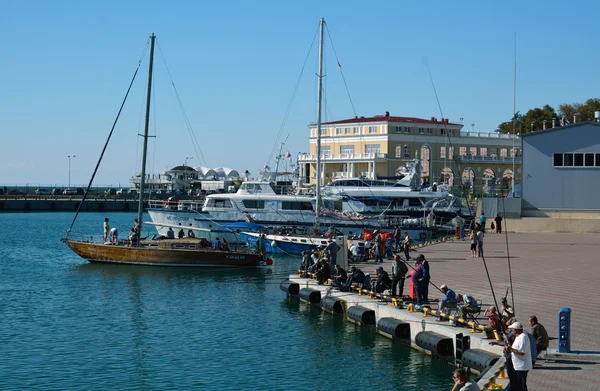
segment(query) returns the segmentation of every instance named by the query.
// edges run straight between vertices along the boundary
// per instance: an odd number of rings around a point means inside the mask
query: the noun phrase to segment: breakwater
[[[63,198],[28,198],[23,197],[19,198],[6,198],[0,199],[0,212],[55,212],[76,211],[81,201],[81,197]],[[81,211],[94,212],[99,212],[118,211],[127,212],[137,210],[138,205],[138,201],[134,199],[122,199],[98,198],[85,201]]]

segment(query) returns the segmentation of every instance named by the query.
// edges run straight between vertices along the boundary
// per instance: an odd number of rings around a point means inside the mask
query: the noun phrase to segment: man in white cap
[[[511,390],[516,391],[527,391],[527,372],[533,368],[531,353],[531,344],[529,338],[523,331],[523,327],[520,322],[515,322],[508,327],[508,328],[516,337],[512,344],[509,341],[505,334],[508,352],[509,350],[511,354],[511,358],[515,372],[514,377],[514,385],[511,381]]]

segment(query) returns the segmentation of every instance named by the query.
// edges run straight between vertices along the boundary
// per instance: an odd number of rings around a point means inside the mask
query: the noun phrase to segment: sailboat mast
[[[317,117],[317,161],[316,174],[317,178],[316,185],[316,208],[315,227],[315,231],[320,231],[321,190],[321,127],[322,105],[322,89],[323,67],[323,51],[324,25],[325,23],[324,18],[321,18],[320,25],[319,57],[318,84],[318,97],[317,102],[318,106]]]
[[[150,112],[151,96],[153,65],[154,48],[155,40],[155,36],[153,33],[150,38],[151,39],[150,46],[149,68],[146,107],[143,146],[142,165],[141,170],[140,187],[138,209],[138,222],[141,228],[142,220],[142,216],[144,209],[145,181],[147,152],[148,136]]]

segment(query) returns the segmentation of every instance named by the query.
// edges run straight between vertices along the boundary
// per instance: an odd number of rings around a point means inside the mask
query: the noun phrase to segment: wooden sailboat
[[[263,255],[256,252],[240,251],[228,251],[220,249],[213,249],[205,239],[197,239],[193,238],[177,239],[141,240],[130,244],[125,241],[119,241],[115,244],[110,243],[73,240],[68,237],[62,240],[79,256],[91,262],[114,263],[119,264],[194,267],[223,267],[227,268],[244,267],[253,267],[273,262],[269,259],[264,259]],[[148,83],[142,164],[138,209],[138,221],[141,222],[144,209],[145,177],[151,95],[153,61],[155,37],[153,33],[150,39],[150,54]],[[85,201],[86,192],[81,202]]]

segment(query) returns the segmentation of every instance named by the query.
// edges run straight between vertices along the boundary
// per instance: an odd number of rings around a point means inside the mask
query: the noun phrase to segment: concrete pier
[[[600,390],[600,340],[597,329],[598,319],[595,313],[600,306],[600,296],[596,293],[600,278],[600,234],[543,233],[503,234],[487,233],[484,240],[484,254],[498,303],[510,285],[507,253],[510,253],[514,296],[514,307],[517,319],[529,330],[528,317],[536,314],[540,323],[546,327],[550,337],[549,355],[538,360],[535,367],[528,375],[528,385],[530,390]],[[430,263],[432,282],[438,286],[445,284],[458,293],[469,294],[483,301],[484,309],[494,304],[482,258],[470,258],[469,242],[465,240],[448,242],[427,246],[410,253],[412,257],[422,252]],[[394,309],[389,304],[363,296],[331,290],[330,295],[343,295],[342,299],[374,309],[377,318],[388,316],[405,319],[411,324],[411,345],[414,345],[415,332],[424,329],[451,336],[461,333],[471,335],[471,347],[501,354],[501,349],[490,345],[481,333],[470,333],[470,329],[465,327],[453,327],[447,324],[436,323],[433,317],[423,317],[422,313]],[[558,347],[558,310],[563,307],[571,307],[571,354],[557,356],[551,355]],[[316,285],[314,281],[291,276],[302,288],[308,283],[312,288],[326,291],[328,287]],[[374,274],[375,267],[382,264],[369,263],[356,265],[366,273]],[[443,297],[441,292],[430,286],[430,299]],[[387,260],[382,265],[389,273],[391,261]],[[480,316],[479,321],[487,325],[487,320]],[[509,291],[509,303],[513,299]]]

